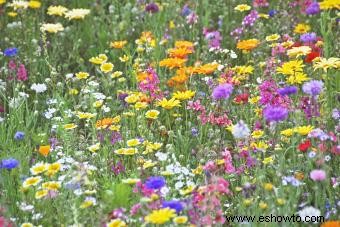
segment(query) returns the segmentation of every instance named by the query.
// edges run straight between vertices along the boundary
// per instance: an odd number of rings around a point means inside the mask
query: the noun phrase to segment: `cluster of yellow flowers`
[[[71,20],[77,20],[84,19],[86,15],[90,14],[90,9],[72,9],[70,10],[63,6],[57,5],[59,6],[49,6],[47,10],[47,14],[51,16],[63,16],[68,19]],[[55,33],[65,30],[62,24],[60,23],[44,23],[40,28],[40,30],[44,32]]]

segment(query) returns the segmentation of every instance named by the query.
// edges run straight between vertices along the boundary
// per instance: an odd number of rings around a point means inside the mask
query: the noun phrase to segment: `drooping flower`
[[[233,89],[233,86],[230,84],[221,84],[214,88],[212,95],[213,99],[217,100],[224,99],[228,99],[232,93]]]

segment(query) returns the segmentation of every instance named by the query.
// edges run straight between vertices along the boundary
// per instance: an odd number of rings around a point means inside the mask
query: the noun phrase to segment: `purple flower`
[[[332,111],[332,115],[333,119],[334,119],[336,120],[340,118],[340,110],[338,109],[333,109]]]
[[[165,208],[167,207],[172,209],[176,210],[177,213],[181,212],[183,210],[183,206],[181,202],[179,201],[174,200],[170,201],[165,201],[162,203],[162,207]]]
[[[0,169],[6,169],[10,170],[15,168],[19,165],[19,161],[13,158],[8,158],[10,159],[3,159],[0,163]]]
[[[165,187],[166,182],[164,177],[160,176],[156,176],[154,177],[150,177],[146,180],[145,185],[147,189],[161,189],[164,185]]]
[[[121,161],[118,161],[117,164],[112,166],[111,169],[114,173],[115,175],[119,175],[121,173],[125,172],[125,168]]]
[[[155,3],[148,3],[150,4],[146,5],[145,10],[146,11],[150,13],[157,13],[159,10],[159,8],[157,4]]]
[[[285,120],[288,116],[288,111],[286,108],[279,106],[272,106],[269,105],[263,110],[263,114],[265,119],[270,122],[276,121],[276,122]]]
[[[188,5],[189,4],[185,4],[182,9],[181,14],[181,15],[186,17],[187,16],[192,12]]]
[[[233,90],[233,86],[230,84],[221,84],[214,88],[212,95],[215,100],[224,99],[228,99],[230,95],[231,95]]]
[[[19,131],[15,133],[14,138],[16,140],[20,140],[24,139],[25,133],[20,131]]]
[[[116,142],[123,140],[122,139],[122,137],[120,133],[115,131],[114,130],[111,134],[111,138],[110,141],[113,146]]]
[[[252,10],[247,16],[245,16],[242,22],[242,25],[246,27],[247,26],[252,27],[257,19],[258,19],[259,15],[257,11],[256,10]]]
[[[310,42],[315,42],[317,40],[317,36],[316,33],[312,32],[313,33],[306,33],[301,35],[300,37],[300,41],[307,43]]]
[[[4,56],[11,57],[16,56],[18,52],[18,49],[14,47],[10,48],[8,48],[4,50]]]
[[[296,94],[298,90],[299,89],[295,86],[289,86],[282,88],[278,89],[278,93],[282,96]]]
[[[197,137],[199,133],[197,128],[193,128],[195,127],[191,128],[191,132],[192,136]]]
[[[302,88],[303,92],[312,96],[316,96],[320,94],[323,88],[323,82],[318,80],[312,80],[310,81],[305,83]]]
[[[326,179],[326,172],[324,170],[320,170],[316,169],[317,170],[312,170],[310,173],[310,178],[314,181],[322,181]]]
[[[320,12],[320,7],[318,2],[314,2],[312,3],[307,7],[305,11],[307,13],[305,14],[312,15],[316,14]]]

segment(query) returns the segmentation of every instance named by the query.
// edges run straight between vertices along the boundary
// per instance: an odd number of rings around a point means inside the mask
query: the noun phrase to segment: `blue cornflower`
[[[18,49],[14,47],[10,48],[8,48],[4,50],[4,56],[11,57],[16,56],[18,52]]]
[[[165,201],[162,203],[162,207],[165,208],[167,207],[172,209],[176,210],[177,213],[181,212],[183,210],[183,206],[181,202],[179,201],[174,200],[170,201]]]
[[[20,140],[24,139],[25,135],[25,133],[20,131],[17,131],[14,136],[15,141],[16,140]]]
[[[272,17],[276,14],[277,14],[277,11],[273,10],[270,10],[268,14],[271,18]]]
[[[159,189],[163,187],[164,185],[165,187],[166,182],[165,178],[161,176],[157,176],[153,177],[150,177],[146,180],[145,185],[148,189]]]
[[[3,159],[0,163],[0,169],[6,169],[10,170],[15,168],[19,165],[19,161],[13,158],[8,158],[10,159]]]

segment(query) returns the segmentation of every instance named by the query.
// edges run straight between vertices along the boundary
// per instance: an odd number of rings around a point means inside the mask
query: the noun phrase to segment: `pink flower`
[[[27,75],[27,71],[24,65],[22,64],[20,64],[17,71],[17,79],[21,81],[26,81],[28,79]]]
[[[10,60],[8,64],[8,68],[11,70],[15,70],[16,68],[16,64],[14,60]]]
[[[314,181],[322,181],[326,179],[326,172],[323,170],[319,170],[317,169],[310,172],[310,178]]]

